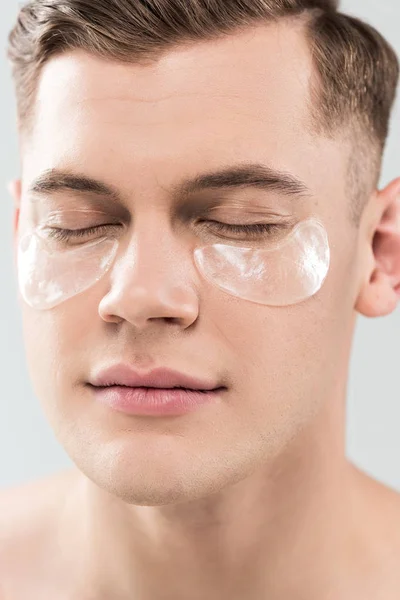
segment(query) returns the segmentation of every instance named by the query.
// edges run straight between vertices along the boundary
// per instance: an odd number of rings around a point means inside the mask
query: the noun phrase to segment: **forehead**
[[[147,172],[153,177],[155,170],[168,184],[180,172],[214,167],[239,160],[262,161],[282,170],[295,170],[304,177],[310,176],[310,154],[321,157],[321,146],[324,152],[324,160],[338,149],[309,134],[309,89],[313,68],[307,43],[302,28],[296,22],[282,22],[255,28],[217,40],[183,46],[169,51],[151,65],[124,64],[100,59],[78,50],[55,57],[46,64],[40,78],[35,109],[35,124],[24,161],[26,180],[39,171],[58,166],[80,168],[90,175],[97,176],[104,173],[128,186],[136,168],[143,182]]]

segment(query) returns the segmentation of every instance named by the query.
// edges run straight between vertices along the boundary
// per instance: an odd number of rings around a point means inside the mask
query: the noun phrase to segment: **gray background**
[[[0,212],[0,258],[1,280],[0,313],[1,324],[0,351],[3,379],[0,402],[0,486],[5,487],[34,479],[55,472],[72,464],[54,436],[31,389],[25,360],[12,257],[12,202],[5,188],[7,181],[19,177],[19,164],[13,92],[8,65],[2,51],[0,58],[0,82],[1,87],[0,106],[0,186],[3,196]],[[347,437],[347,454],[355,463],[378,479],[400,490],[400,438],[399,434],[400,414],[399,351],[400,311],[399,307],[391,316],[377,319],[359,318],[351,363],[348,402]],[[342,2],[342,10],[366,20],[379,29],[395,47],[400,56],[400,0],[348,0]],[[387,147],[381,181],[382,187],[400,174],[400,103],[398,99],[392,121],[391,132]],[[21,2],[6,0],[1,8],[0,31],[1,48],[5,48],[7,34],[14,22]]]

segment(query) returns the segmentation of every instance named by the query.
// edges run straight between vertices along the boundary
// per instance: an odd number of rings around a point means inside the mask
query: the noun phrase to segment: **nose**
[[[110,288],[99,304],[99,314],[103,321],[117,323],[127,321],[138,329],[143,329],[156,320],[177,324],[186,329],[197,319],[199,311],[199,301],[194,282],[195,265],[189,249],[173,238],[172,233],[164,231],[160,236],[159,227],[151,234],[149,225],[143,235],[136,235],[125,248],[120,247],[116,260],[109,276]]]

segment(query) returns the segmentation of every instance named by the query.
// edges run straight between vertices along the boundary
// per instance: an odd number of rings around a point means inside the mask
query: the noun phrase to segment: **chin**
[[[188,502],[202,499],[219,492],[234,481],[227,479],[227,471],[221,460],[218,466],[214,461],[207,470],[207,461],[200,461],[197,466],[190,462],[184,466],[170,457],[170,461],[153,458],[123,460],[120,455],[118,459],[104,456],[95,464],[86,464],[78,467],[95,486],[96,492],[103,491],[128,504],[142,506],[163,506]],[[217,467],[216,471],[212,471],[212,466]],[[238,474],[235,480],[241,479]]]

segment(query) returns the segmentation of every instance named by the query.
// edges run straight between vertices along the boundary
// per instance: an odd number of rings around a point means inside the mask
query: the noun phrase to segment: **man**
[[[392,49],[373,28],[339,12],[334,0],[147,0],[34,0],[22,8],[8,47],[16,83],[22,163],[21,180],[12,183],[15,206],[15,250],[27,356],[34,389],[56,434],[77,468],[4,492],[1,501],[1,585],[4,599],[145,600],[294,600],[394,600],[400,597],[400,500],[397,493],[365,475],[345,458],[345,404],[350,352],[357,314],[378,318],[394,311],[400,296],[400,178],[378,191],[379,170],[398,78],[398,62]]]

